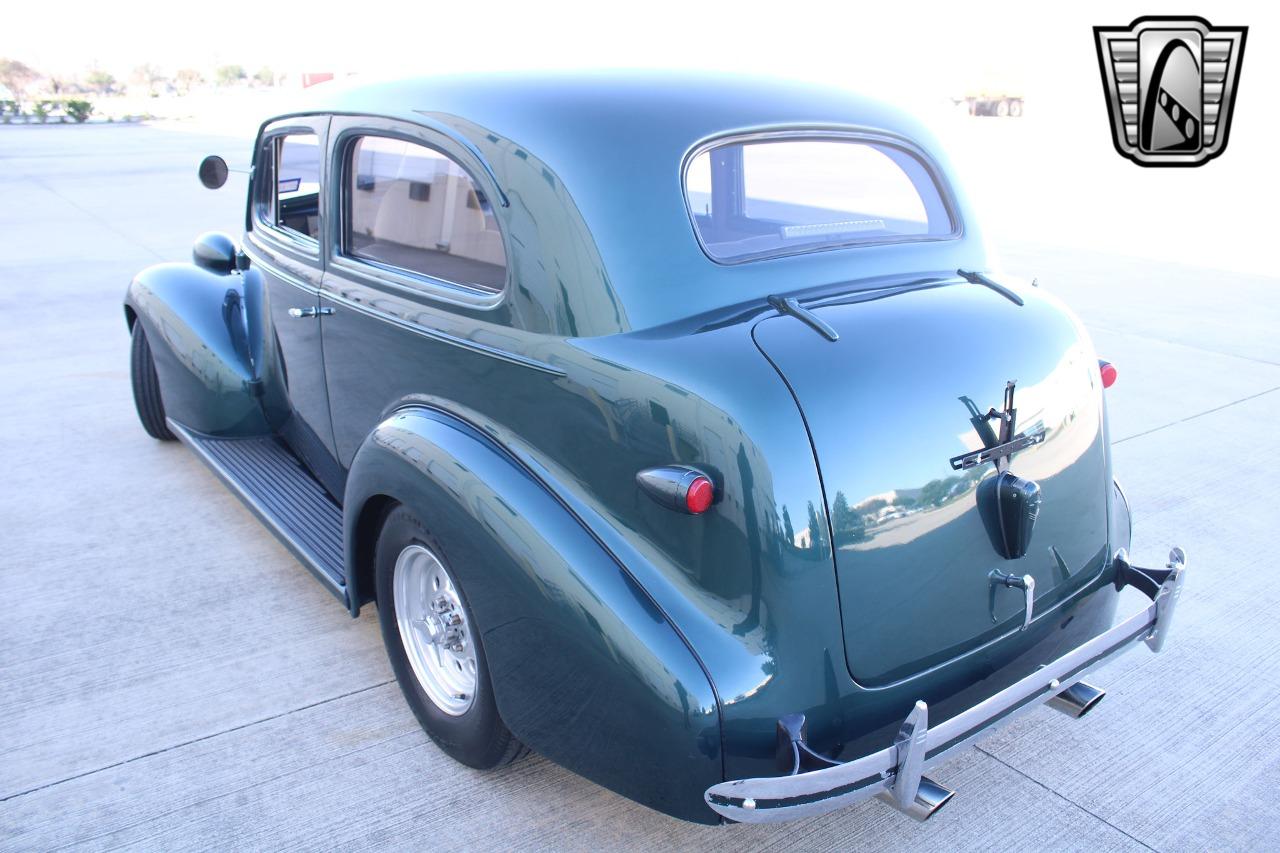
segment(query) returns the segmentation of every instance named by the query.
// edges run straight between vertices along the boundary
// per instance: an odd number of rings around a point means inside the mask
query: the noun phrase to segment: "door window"
[[[488,197],[461,165],[437,150],[399,139],[377,136],[359,137],[349,148],[345,188],[346,214],[342,251],[350,257],[437,280],[494,293],[502,290],[506,279],[506,258],[502,238]]]
[[[317,135],[310,133],[293,133],[272,138],[268,145],[270,174],[264,200],[263,221],[269,226],[311,239],[318,239],[320,231],[319,203],[320,199],[320,153]]]

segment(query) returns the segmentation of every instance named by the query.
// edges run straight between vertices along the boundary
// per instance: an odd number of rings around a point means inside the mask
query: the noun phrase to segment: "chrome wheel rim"
[[[455,716],[466,713],[472,707],[477,681],[477,667],[471,627],[452,579],[440,560],[427,548],[418,543],[403,548],[396,561],[393,578],[394,605],[399,632],[406,655],[418,682],[432,702],[444,713]]]

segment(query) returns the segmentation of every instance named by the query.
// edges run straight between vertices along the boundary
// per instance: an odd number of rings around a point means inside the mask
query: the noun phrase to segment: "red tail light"
[[[636,480],[641,489],[662,506],[675,511],[690,514],[701,514],[707,511],[715,501],[715,487],[709,477],[698,469],[683,465],[669,465],[642,470],[636,476]]]
[[[691,483],[685,496],[686,507],[689,513],[700,514],[710,508],[714,498],[714,487],[710,480],[704,476],[699,476]]]
[[[1104,388],[1108,388],[1112,386],[1118,377],[1118,372],[1114,365],[1109,362],[1104,360],[1100,360],[1099,365],[1102,382]]]

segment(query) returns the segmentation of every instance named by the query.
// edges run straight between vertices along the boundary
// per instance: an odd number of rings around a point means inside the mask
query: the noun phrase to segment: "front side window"
[[[707,253],[717,261],[732,262],[856,244],[944,238],[956,229],[932,174],[916,156],[892,144],[860,140],[798,136],[726,142],[700,151],[689,163],[685,176],[685,194],[696,230]]]
[[[506,280],[506,256],[497,222],[486,194],[457,162],[434,149],[399,139],[367,135],[356,140],[350,149],[346,181],[347,216],[344,233],[344,252],[351,257],[440,280],[490,292],[500,292]]]
[[[271,226],[313,239],[318,239],[320,228],[319,206],[320,194],[320,154],[317,135],[309,133],[297,133],[274,137],[269,143],[272,177],[267,195],[264,217]]]

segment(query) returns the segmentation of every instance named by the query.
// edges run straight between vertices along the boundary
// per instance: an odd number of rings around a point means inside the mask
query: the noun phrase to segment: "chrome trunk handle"
[[[1004,573],[998,570],[993,570],[988,577],[992,587],[1001,586],[1023,590],[1024,602],[1024,620],[1020,630],[1026,630],[1029,626],[1033,617],[1035,586],[1035,578],[1029,574],[1020,576]]]

